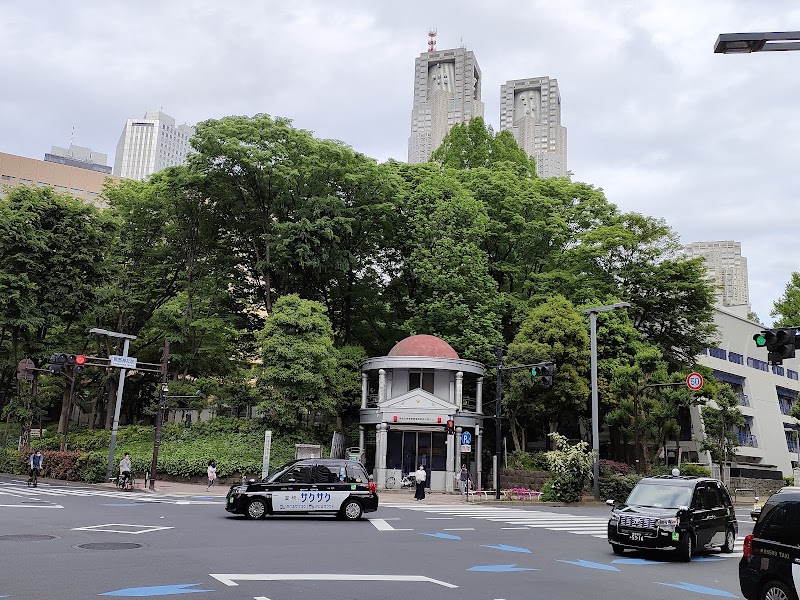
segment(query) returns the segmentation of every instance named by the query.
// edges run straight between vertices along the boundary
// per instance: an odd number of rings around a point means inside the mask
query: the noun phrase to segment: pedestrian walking
[[[419,469],[415,473],[416,490],[415,495],[415,500],[423,500],[425,497],[425,488],[427,476],[424,466],[420,463]]]
[[[462,496],[466,496],[469,489],[470,477],[469,473],[466,466],[462,466],[461,471],[459,475],[459,483],[461,494]]]
[[[208,464],[207,473],[208,483],[206,491],[209,491],[211,487],[215,484],[217,477],[216,468],[216,464],[214,460],[210,460]]]

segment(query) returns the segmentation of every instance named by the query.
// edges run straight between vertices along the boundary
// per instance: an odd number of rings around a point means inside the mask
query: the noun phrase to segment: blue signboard
[[[470,445],[472,437],[470,432],[466,431],[462,433],[461,438],[461,443],[464,445]]]

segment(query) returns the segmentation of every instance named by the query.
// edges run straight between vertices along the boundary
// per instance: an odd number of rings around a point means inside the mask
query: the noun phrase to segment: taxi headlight
[[[658,528],[670,531],[674,531],[675,527],[678,525],[679,521],[677,517],[671,517],[669,518],[664,518],[658,519],[657,524]]]
[[[620,519],[620,517],[618,513],[612,512],[610,516],[610,523],[618,523]]]
[[[238,486],[233,488],[232,492],[235,494],[242,494],[247,491],[247,486]]]

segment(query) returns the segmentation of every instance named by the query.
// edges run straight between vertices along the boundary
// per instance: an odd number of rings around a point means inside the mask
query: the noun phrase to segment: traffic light
[[[554,363],[546,362],[531,367],[531,375],[534,380],[542,383],[543,386],[548,387],[552,387],[552,376],[554,369]]]
[[[792,328],[777,328],[765,330],[753,336],[755,343],[758,348],[766,347],[768,351],[768,362],[772,364],[782,364],[783,359],[795,358],[795,351],[798,344],[796,330]]]
[[[85,355],[77,355],[71,354],[66,356],[65,362],[66,366],[71,367],[72,373],[75,375],[81,374],[83,372],[86,361]]]
[[[50,359],[49,370],[54,374],[60,373],[66,364],[67,360],[67,355],[63,354],[53,354]]]
[[[448,420],[447,423],[447,434],[450,435],[454,435],[455,431],[454,422],[454,420]]]

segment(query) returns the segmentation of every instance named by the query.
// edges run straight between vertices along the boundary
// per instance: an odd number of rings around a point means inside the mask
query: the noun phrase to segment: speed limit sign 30
[[[686,384],[689,389],[693,391],[699,390],[703,387],[704,381],[702,375],[696,372],[692,372],[687,376],[686,380]]]

